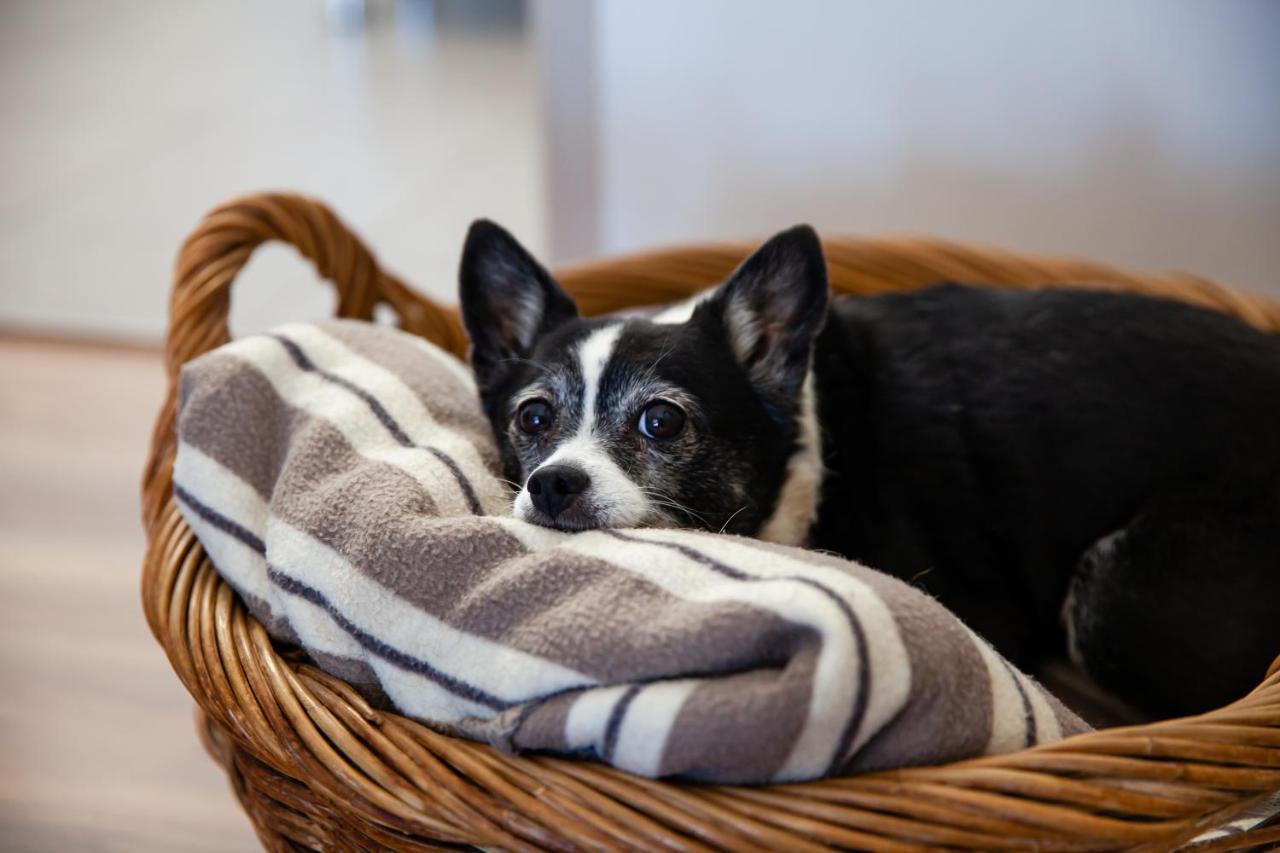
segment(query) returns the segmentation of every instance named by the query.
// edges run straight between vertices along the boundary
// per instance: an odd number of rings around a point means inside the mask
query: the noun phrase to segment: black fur
[[[1146,705],[1169,715],[1194,713],[1232,701],[1258,681],[1280,648],[1277,578],[1280,568],[1280,483],[1237,482],[1155,498],[1130,524],[1090,548],[1072,579],[1069,606],[1074,656],[1085,662],[1096,680],[1118,693],[1141,697]]]
[[[528,356],[535,341],[563,323],[578,316],[577,307],[546,271],[505,229],[487,220],[477,220],[469,229],[464,246],[459,272],[463,321],[471,342],[471,362],[481,389],[501,382],[518,360]]]
[[[1086,668],[1113,690],[1155,713],[1200,711],[1248,691],[1280,648],[1280,506],[1280,340],[1206,309],[1133,295],[1063,290],[1028,293],[945,285],[919,292],[839,301],[817,344],[815,365],[829,474],[813,543],[914,581],[932,593],[1013,659],[1025,665],[1061,648],[1060,608],[1083,555],[1113,531],[1125,531],[1123,556],[1090,554],[1078,578],[1071,618],[1084,624],[1078,647]]]
[[[771,510],[794,445],[796,425],[788,420],[779,421],[736,363],[715,312],[700,312],[688,326],[660,326],[637,320],[623,326],[612,362],[603,375],[597,412],[614,413],[615,422],[606,443],[610,454],[633,479],[660,493],[680,525],[751,535]],[[577,343],[608,321],[575,319],[566,321],[538,340],[526,359],[513,363],[496,383],[482,390],[482,401],[499,440],[507,477],[520,484],[550,453],[559,442],[577,430],[583,413],[573,405],[583,391],[571,357]],[[684,408],[689,419],[685,435],[671,443],[655,446],[631,429],[641,410],[635,402],[624,404],[621,399],[638,380],[682,389],[689,399]],[[547,434],[531,439],[514,428],[513,393],[531,384],[540,384],[563,415]],[[641,404],[650,397],[642,393]]]
[[[758,394],[781,423],[794,417],[796,400],[809,370],[814,339],[825,321],[830,291],[820,241],[811,227],[801,225],[777,234],[749,256],[708,301],[698,307],[694,323],[712,324],[727,341]]]
[[[754,535],[774,511],[798,440],[799,393],[812,353],[825,472],[820,511],[809,542],[925,587],[1012,660],[1027,666],[1064,648],[1063,616],[1072,628],[1075,655],[1104,686],[1153,713],[1204,711],[1248,691],[1280,648],[1280,340],[1206,309],[1133,295],[1077,290],[1014,292],[947,284],[912,293],[837,300],[829,306],[820,245],[810,228],[791,229],[765,244],[680,326],[627,321],[602,376],[594,413],[582,412],[583,384],[575,363],[577,344],[610,320],[581,320],[568,296],[510,235],[490,223],[478,223],[469,235],[461,273],[463,317],[473,341],[472,360],[509,476],[521,484],[587,416],[599,419],[602,446],[629,480],[662,497],[662,522]],[[654,397],[676,398],[689,418],[684,434],[669,443],[646,442],[634,428],[641,406]],[[546,435],[525,436],[513,425],[518,394],[536,393],[555,405],[559,418]],[[595,526],[589,514],[557,525],[570,529]]]
[[[490,222],[477,222],[468,235],[460,272],[460,298],[483,405],[497,436],[507,477],[519,485],[578,429],[584,415],[602,419],[601,440],[613,461],[652,496],[658,516],[651,521],[751,535],[773,510],[796,440],[797,393],[807,373],[814,337],[825,319],[828,288],[820,245],[814,231],[805,225],[780,234],[747,259],[714,297],[699,305],[687,323],[665,326],[637,319],[624,325],[604,375],[594,413],[581,412],[583,389],[575,352],[586,336],[617,320],[581,319],[568,296],[508,233]],[[689,418],[684,434],[672,442],[648,442],[633,428],[645,403],[674,396]],[[559,416],[550,430],[537,436],[524,435],[514,424],[520,392],[536,394],[551,403]],[[579,512],[557,520],[556,526],[573,529],[595,526]]]

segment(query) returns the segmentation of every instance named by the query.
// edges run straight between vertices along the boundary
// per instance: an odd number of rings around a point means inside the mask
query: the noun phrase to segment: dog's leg
[[[1103,686],[1148,711],[1167,716],[1203,712],[1240,697],[1256,685],[1280,649],[1280,487],[1273,483],[1263,488],[1205,491],[1155,501],[1127,527],[1098,541],[1081,559],[1063,610],[1072,658]]]

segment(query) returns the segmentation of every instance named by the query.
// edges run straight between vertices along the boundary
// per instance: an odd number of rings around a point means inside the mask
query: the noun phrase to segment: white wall
[[[599,219],[595,250],[611,252],[670,242],[766,233],[805,220],[827,231],[866,233],[919,232],[1037,251],[1077,254],[1143,268],[1182,268],[1246,288],[1280,293],[1280,3],[1269,0],[1081,0],[1077,2],[873,2],[721,0],[647,2],[603,0],[594,6],[594,46],[580,61],[595,78],[595,125],[572,128],[595,145],[594,212]],[[574,209],[551,209],[551,245],[562,257],[579,253],[564,236],[587,231]]]
[[[426,3],[401,0],[377,4],[370,27],[362,32],[326,26],[325,4],[313,0],[10,0],[0,10],[0,328],[157,341],[164,328],[173,257],[181,240],[206,210],[231,195],[278,187],[323,197],[363,235],[385,265],[442,299],[455,300],[457,262],[466,226],[476,216],[498,217],[538,248],[542,241],[541,142],[534,57],[518,31],[445,27]],[[333,300],[290,250],[266,248],[253,258],[246,286],[234,291],[233,328],[245,331],[292,319],[323,316]]]
[[[853,2],[729,0],[534,0],[540,63],[519,35],[450,33],[412,17],[431,7],[422,0],[384,0],[401,18],[381,18],[363,35],[331,31],[318,0],[16,0],[0,6],[0,327],[155,340],[163,328],[173,253],[201,212],[229,195],[264,187],[290,188],[323,196],[364,233],[386,264],[441,298],[453,299],[456,258],[469,219],[491,215],[558,260],[664,243],[765,233],[803,219],[831,231],[931,233],[1031,250],[1075,253],[1142,267],[1187,269],[1280,295],[1280,4],[1271,0],[1078,0],[1074,2]],[[268,250],[255,259],[234,310],[241,330],[325,312],[328,296],[286,250]]]

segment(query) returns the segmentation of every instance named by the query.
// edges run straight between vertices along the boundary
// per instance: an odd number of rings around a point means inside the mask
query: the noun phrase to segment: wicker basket
[[[415,849],[456,844],[498,848],[819,849],[830,846],[883,850],[938,848],[1093,850],[1122,848],[1171,849],[1280,790],[1280,659],[1255,692],[1225,708],[1202,716],[1092,733],[1023,752],[943,766],[763,788],[713,787],[650,781],[592,763],[533,756],[510,758],[480,744],[445,736],[411,720],[371,708],[351,687],[309,665],[297,652],[275,646],[215,571],[171,499],[176,377],[182,363],[228,340],[229,287],[256,247],[274,239],[294,245],[338,289],[338,315],[368,319],[379,301],[395,309],[403,326],[460,355],[466,343],[455,313],[423,298],[380,269],[366,248],[324,205],[295,195],[269,194],[237,199],[212,211],[185,242],[177,262],[166,348],[169,391],[157,420],[143,485],[143,516],[148,539],[141,590],[149,625],[200,708],[199,728],[210,753],[224,766],[263,843],[270,849]],[[846,294],[913,288],[945,277],[1021,288],[1065,281],[1167,295],[1232,313],[1261,328],[1280,332],[1280,307],[1186,275],[1138,275],[1087,262],[1040,259],[934,241],[830,239],[825,243],[833,288]],[[725,277],[751,247],[722,245],[671,250],[581,266],[560,275],[587,314],[680,297]],[[1280,842],[1280,829],[1274,826],[1216,841],[1204,850]]]

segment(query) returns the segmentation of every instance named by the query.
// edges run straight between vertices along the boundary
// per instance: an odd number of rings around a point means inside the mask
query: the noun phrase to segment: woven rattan
[[[157,421],[143,481],[143,517],[148,537],[141,592],[149,625],[199,707],[198,726],[209,751],[223,766],[267,849],[417,849],[451,844],[516,849],[622,848],[814,850],[830,846],[883,850],[938,848],[1093,850],[1174,848],[1280,789],[1280,659],[1252,694],[1208,715],[1104,731],[1009,755],[943,766],[763,788],[714,787],[651,781],[596,764],[534,756],[511,757],[369,706],[354,689],[310,665],[293,650],[275,645],[218,575],[174,504],[171,492],[177,372],[184,362],[227,341],[230,287],[256,247],[271,240],[291,244],[336,286],[338,315],[369,319],[380,301],[395,311],[403,327],[461,355],[466,343],[455,312],[415,293],[380,268],[364,245],[323,204],[290,194],[262,194],[234,200],[209,213],[183,245],[177,261],[165,355],[170,387]],[[1139,275],[1088,262],[1037,258],[925,239],[833,239],[825,241],[832,286],[843,294],[910,289],[944,278],[1028,289],[1064,282],[1166,295],[1225,311],[1271,332],[1280,332],[1280,307],[1188,275]],[[677,298],[723,278],[752,247],[738,244],[673,249],[563,269],[559,277],[587,314]],[[1280,843],[1280,828],[1273,826],[1213,843],[1212,850]]]

